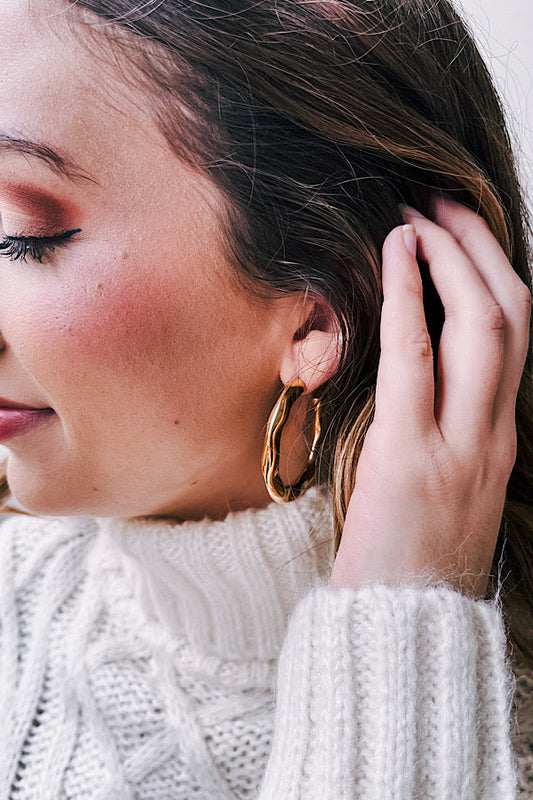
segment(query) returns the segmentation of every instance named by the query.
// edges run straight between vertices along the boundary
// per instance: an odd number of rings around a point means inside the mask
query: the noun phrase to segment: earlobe
[[[306,308],[307,314],[300,317],[298,328],[293,328],[291,338],[284,352],[280,366],[280,379],[285,387],[268,420],[262,462],[263,474],[269,495],[276,501],[287,502],[299,496],[313,479],[315,458],[321,433],[320,410],[320,399],[314,395],[318,388],[335,374],[339,365],[342,346],[342,338],[338,321],[326,301],[318,300]],[[307,438],[308,431],[308,412],[314,409],[311,438]]]
[[[341,332],[337,321],[332,312],[327,315],[322,307],[318,314],[315,308],[311,313],[307,332],[303,336],[297,331],[283,358],[280,368],[280,378],[284,386],[296,378],[304,382],[308,393],[314,392],[317,388],[334,375],[339,366],[341,351]]]

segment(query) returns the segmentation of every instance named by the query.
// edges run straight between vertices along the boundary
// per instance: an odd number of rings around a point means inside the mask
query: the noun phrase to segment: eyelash
[[[20,260],[26,262],[28,255],[32,260],[42,263],[43,256],[48,252],[54,252],[56,248],[66,245],[71,237],[76,234],[81,232],[80,228],[51,236],[43,237],[17,237],[6,236],[0,244],[0,256],[8,257],[12,261]]]

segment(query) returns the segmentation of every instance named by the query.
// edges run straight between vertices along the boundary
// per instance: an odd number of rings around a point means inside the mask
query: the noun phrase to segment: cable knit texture
[[[524,800],[533,798],[533,674],[507,657],[504,626],[498,604],[471,600],[443,585],[389,587],[379,583],[356,590],[333,590],[326,584],[332,564],[333,532],[329,497],[314,488],[293,504],[230,514],[225,520],[177,523],[166,520],[103,520],[12,517],[0,525],[0,737],[0,799],[12,800],[454,800]]]

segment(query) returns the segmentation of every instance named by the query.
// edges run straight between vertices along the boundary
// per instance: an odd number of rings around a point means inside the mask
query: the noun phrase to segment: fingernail
[[[407,224],[409,225],[403,225],[402,228],[404,243],[406,248],[411,255],[416,258],[417,252],[417,235],[415,229],[413,225]]]
[[[423,214],[412,207],[408,205],[403,205],[402,209],[403,209],[404,213],[406,213],[410,216],[411,216],[422,219],[426,219]]]

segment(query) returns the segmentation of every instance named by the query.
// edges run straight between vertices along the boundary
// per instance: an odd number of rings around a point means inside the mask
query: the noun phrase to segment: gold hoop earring
[[[270,496],[275,502],[282,503],[291,502],[301,495],[309,486],[314,476],[316,452],[321,433],[320,416],[320,402],[318,398],[311,398],[314,412],[313,439],[307,462],[299,477],[293,484],[287,485],[282,482],[279,474],[280,444],[283,427],[295,402],[305,391],[305,385],[301,380],[297,379],[287,385],[275,405],[269,417],[262,457],[262,468],[265,484]]]

